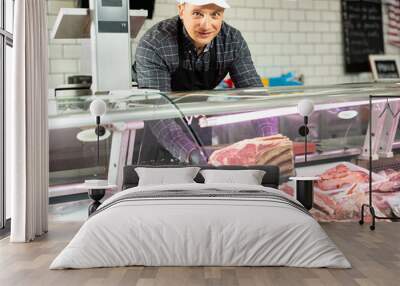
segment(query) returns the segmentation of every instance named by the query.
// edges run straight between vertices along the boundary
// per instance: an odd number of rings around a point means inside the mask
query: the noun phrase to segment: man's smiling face
[[[208,44],[217,36],[221,29],[223,21],[224,15],[224,9],[214,4],[211,4],[199,6],[186,3],[178,5],[179,15],[184,24],[185,28],[197,49],[202,49]]]

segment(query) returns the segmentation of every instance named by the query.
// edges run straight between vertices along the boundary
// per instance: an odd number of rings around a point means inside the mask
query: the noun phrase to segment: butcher
[[[178,15],[160,22],[148,30],[140,40],[136,50],[135,63],[137,81],[139,88],[157,89],[163,92],[182,91],[212,90],[229,74],[236,88],[261,87],[263,86],[254,66],[248,46],[240,31],[224,22],[225,9],[231,8],[226,0],[178,0]],[[206,128],[199,128],[197,118],[188,120],[160,120],[147,122],[141,150],[141,162],[170,162],[172,158],[181,162],[206,163],[208,156],[201,145],[211,145],[211,131]],[[275,118],[254,121],[257,136],[264,136],[278,133],[278,122]]]

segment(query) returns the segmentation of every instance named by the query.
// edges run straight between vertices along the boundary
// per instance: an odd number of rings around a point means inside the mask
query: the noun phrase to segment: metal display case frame
[[[370,128],[368,139],[369,139],[369,174],[368,203],[362,205],[361,210],[361,218],[359,222],[360,226],[364,224],[365,213],[365,209],[369,209],[370,213],[372,217],[372,222],[370,226],[370,230],[375,231],[376,219],[381,219],[400,220],[400,217],[390,216],[380,216],[376,215],[375,207],[373,206],[372,191],[372,179],[373,161],[376,160],[373,153],[373,140],[376,134],[374,133],[377,131]],[[384,95],[369,95],[369,115],[370,127],[372,127],[372,121],[374,116],[373,101],[375,99],[380,99],[384,98],[388,100],[389,99],[400,99],[400,95],[394,95],[390,96]],[[394,120],[398,124],[400,114],[400,110],[398,106],[394,112],[389,105],[389,101],[386,102],[384,110],[376,117],[381,118],[384,114],[386,112],[388,116],[392,116]],[[388,135],[386,131],[389,129],[388,124],[384,124],[384,126],[377,126],[383,129],[383,134]]]

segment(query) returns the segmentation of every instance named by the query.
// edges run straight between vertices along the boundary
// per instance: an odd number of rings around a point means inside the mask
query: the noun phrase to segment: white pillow
[[[215,183],[229,183],[240,184],[257,185],[261,185],[264,176],[266,172],[261,170],[223,170],[207,169],[200,172],[204,178],[206,184]]]
[[[194,167],[162,168],[154,168],[138,167],[134,169],[137,173],[139,178],[138,186],[159,185],[172,184],[176,184],[195,183],[193,179],[195,178],[200,169],[199,167]]]

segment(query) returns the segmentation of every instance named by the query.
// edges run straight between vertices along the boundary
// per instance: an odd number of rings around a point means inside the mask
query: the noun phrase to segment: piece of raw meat
[[[243,140],[231,145],[215,151],[209,158],[209,164],[216,166],[225,165],[240,165],[244,166],[255,165],[274,165],[279,167],[282,175],[289,175],[293,173],[294,166],[293,143],[286,137],[279,134],[276,135]]]
[[[294,190],[289,184],[285,183],[283,184],[279,187],[280,190],[290,196],[294,197]]]
[[[345,185],[348,185],[356,183],[367,183],[369,178],[368,174],[362,171],[353,171],[349,169],[346,165],[342,164],[338,164],[337,166],[329,169],[319,176],[321,179],[315,182],[315,186],[324,191],[339,189]]]
[[[333,218],[337,205],[336,201],[329,196],[318,192],[314,192],[314,199],[313,208],[320,211],[324,213],[328,216],[332,218]]]

